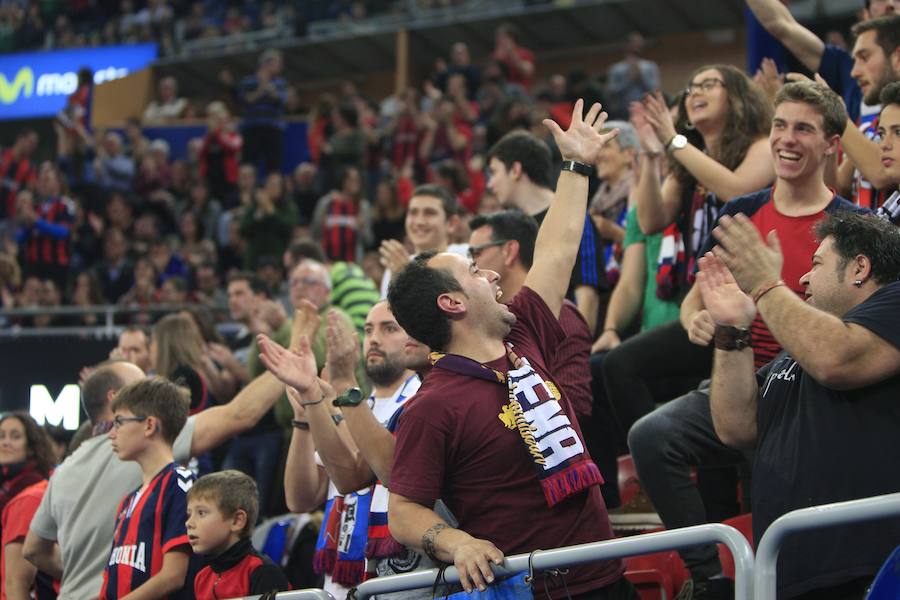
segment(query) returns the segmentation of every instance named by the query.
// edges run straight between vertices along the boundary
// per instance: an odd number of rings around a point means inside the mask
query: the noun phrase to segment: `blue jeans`
[[[232,439],[230,448],[223,461],[222,468],[240,470],[255,479],[259,492],[259,513],[260,519],[270,511],[271,494],[275,473],[280,460],[283,438],[283,434],[280,430],[271,432],[246,436],[240,436]]]

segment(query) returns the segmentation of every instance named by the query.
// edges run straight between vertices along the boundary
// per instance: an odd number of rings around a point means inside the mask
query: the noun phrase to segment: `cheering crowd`
[[[390,594],[409,599],[511,585],[490,571],[504,556],[613,538],[618,515],[654,511],[667,529],[751,514],[755,541],[781,515],[798,508],[900,491],[887,466],[900,461],[900,328],[900,208],[900,48],[900,20],[892,0],[868,0],[849,52],[825,43],[797,21],[779,0],[747,0],[751,12],[811,76],[780,72],[768,59],[753,76],[724,63],[698,67],[678,95],[661,93],[658,66],[642,57],[642,39],[635,33],[604,81],[578,74],[535,80],[535,58],[514,26],[499,26],[493,56],[478,66],[459,42],[423,87],[373,103],[348,82],[337,96],[324,95],[307,117],[311,159],[283,175],[282,122],[289,98],[279,50],[262,52],[256,72],[204,101],[209,132],[188,144],[187,159],[172,161],[165,140],[146,140],[139,119],[119,131],[91,131],[86,124],[88,76],[57,120],[55,158],[34,165],[37,133],[24,129],[0,156],[0,307],[84,306],[82,315],[0,316],[0,327],[91,326],[100,318],[89,307],[110,302],[131,308],[109,360],[81,371],[82,403],[89,419],[64,451],[55,451],[49,435],[23,412],[0,415],[3,598],[126,598],[226,598],[320,585],[340,599],[367,578],[454,564],[462,585]],[[778,598],[861,599],[900,538],[900,521],[892,519],[794,535],[785,542],[778,565]],[[638,598],[621,560],[538,574],[534,596],[585,599]],[[733,598],[715,544],[678,551],[690,574],[677,598]],[[276,557],[253,537],[267,516],[315,515],[292,523],[312,536]],[[180,118],[177,82],[164,77],[145,122]],[[623,503],[618,484],[618,457],[632,456],[642,492]],[[147,308],[162,304],[173,309],[159,319]]]

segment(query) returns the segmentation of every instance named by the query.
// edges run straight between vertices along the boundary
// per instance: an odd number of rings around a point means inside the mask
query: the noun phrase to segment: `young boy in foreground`
[[[163,378],[150,378],[137,381],[121,389],[114,399],[111,407],[114,414],[113,427],[108,433],[114,451],[120,460],[137,462],[143,472],[143,485],[123,499],[116,512],[116,524],[112,550],[105,570],[100,600],[122,599],[138,600],[191,598],[192,580],[188,577],[192,558],[185,529],[186,495],[193,482],[193,475],[173,461],[172,443],[186,423],[189,403],[181,388]]]
[[[268,558],[256,552],[252,546],[250,537],[258,515],[258,493],[255,482],[247,475],[235,470],[227,470],[206,475],[195,482],[187,496],[187,529],[189,542],[194,552],[207,558],[209,563],[197,575],[194,581],[194,592],[197,600],[211,600],[215,598],[232,598],[290,590],[289,583],[281,569]]]

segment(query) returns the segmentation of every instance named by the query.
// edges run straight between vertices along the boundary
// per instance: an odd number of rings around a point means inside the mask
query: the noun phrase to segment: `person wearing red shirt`
[[[256,483],[247,475],[235,470],[226,470],[207,475],[197,480],[187,494],[187,517],[186,526],[189,542],[194,553],[208,558],[209,562],[194,578],[194,594],[196,600],[243,597],[289,590],[290,585],[282,570],[267,557],[254,551],[250,538],[259,513],[259,501]]]
[[[509,83],[521,85],[526,92],[530,90],[535,68],[534,54],[529,50],[519,45],[520,37],[519,30],[513,25],[509,23],[502,23],[495,32],[495,50],[491,57],[504,66],[506,71],[506,79]]]
[[[206,110],[208,118],[208,130],[201,147],[198,174],[207,181],[213,197],[229,207],[237,204],[237,193],[238,171],[243,140],[240,134],[234,129],[224,103],[217,101],[209,104]]]

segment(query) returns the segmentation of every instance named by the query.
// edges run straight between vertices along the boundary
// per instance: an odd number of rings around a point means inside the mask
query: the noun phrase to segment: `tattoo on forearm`
[[[448,526],[442,523],[437,523],[425,532],[422,538],[422,544],[425,554],[435,562],[441,562],[436,555],[436,549],[435,540],[438,534]]]

